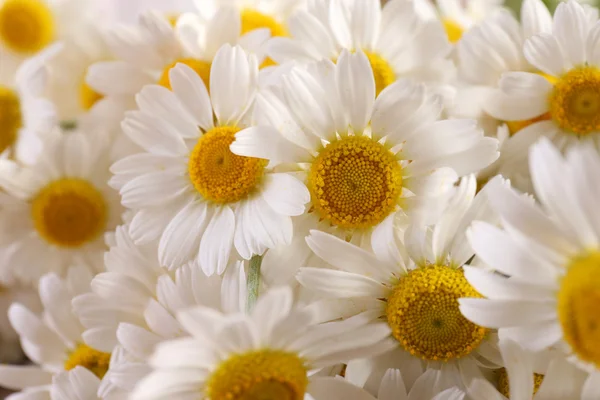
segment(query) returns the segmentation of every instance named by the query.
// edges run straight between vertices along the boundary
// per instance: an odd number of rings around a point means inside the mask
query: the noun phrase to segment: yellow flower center
[[[86,72],[83,76],[80,86],[79,95],[81,107],[85,110],[89,110],[94,106],[96,102],[102,99],[104,96],[98,93],[88,85],[85,81],[85,77],[87,74],[87,69]]]
[[[598,309],[600,302],[600,251],[595,251],[572,261],[562,279],[558,296],[558,315],[563,331],[564,338],[576,355],[585,362],[593,363],[596,367],[600,367],[600,316]]]
[[[274,350],[259,350],[246,353],[233,355],[222,363],[218,367],[209,378],[206,385],[206,398],[213,400],[302,400],[308,383],[307,370],[302,359],[295,354]]]
[[[209,89],[210,81],[210,75],[211,63],[191,58],[183,58],[176,61],[169,65],[164,69],[160,78],[158,84],[172,90],[169,75],[170,70],[174,67],[179,63],[184,64],[192,69],[203,81],[207,89]]]
[[[451,19],[445,18],[441,20],[447,35],[448,39],[450,43],[457,43],[461,38],[464,32],[464,30],[461,25]]]
[[[38,0],[5,0],[0,7],[0,41],[4,43],[8,48],[17,53],[34,53],[44,48],[54,40],[55,32],[55,27],[52,13],[46,2]]]
[[[402,168],[396,157],[382,145],[365,136],[350,136],[331,143],[321,151],[312,164],[309,172],[307,185],[311,193],[313,206],[323,219],[327,219],[333,224],[346,229],[357,229],[373,227],[381,222],[396,209],[402,190]]]
[[[179,18],[182,15],[179,13],[167,13],[165,16],[167,20],[173,28],[174,27],[175,27]]]
[[[4,86],[0,86],[0,154],[16,142],[19,130],[22,126],[22,116],[19,97],[16,92]]]
[[[74,351],[70,353],[69,357],[64,364],[64,369],[68,371],[78,366],[81,366],[86,368],[95,374],[98,378],[102,379],[108,370],[110,361],[111,354],[98,351],[84,344],[79,344]]]
[[[241,200],[253,192],[262,179],[267,164],[267,160],[237,155],[231,152],[229,146],[235,140],[235,135],[240,129],[236,127],[226,126],[216,127],[202,135],[195,146],[190,156],[188,168],[190,178],[196,189],[203,197],[217,203],[229,203]]]
[[[31,210],[34,224],[40,236],[49,243],[62,247],[78,247],[98,237],[104,230],[107,218],[107,207],[103,196],[90,182],[77,178],[63,178],[50,183],[39,191],[32,201]]]
[[[373,72],[376,88],[376,95],[380,95],[378,94],[389,85],[395,82],[396,76],[391,66],[387,61],[377,54],[369,51],[364,51],[371,65]]]
[[[586,135],[590,133],[600,131],[600,69],[593,66],[581,66],[573,69],[558,78],[549,97],[549,107],[552,120],[562,129],[577,135]]]
[[[510,390],[508,376],[506,369],[502,368],[498,374],[498,384],[497,382],[498,391],[502,394],[507,398],[510,398]],[[540,374],[534,373],[534,382],[533,395],[536,394],[544,379],[544,375]]]
[[[287,31],[285,27],[274,18],[272,16],[265,14],[253,9],[244,9],[241,13],[241,34],[243,35],[256,29],[265,28],[270,29],[272,36],[287,36]]]
[[[535,123],[551,119],[550,113],[545,113],[541,115],[528,120],[511,121],[507,121],[506,124],[509,130],[510,136],[512,136],[521,130]]]
[[[392,294],[387,300],[386,315],[393,335],[410,354],[428,361],[447,361],[467,356],[479,345],[486,335],[487,329],[474,324],[463,317],[459,309],[458,299],[464,297],[482,297],[470,285],[465,278],[462,270],[446,266],[428,265],[411,271],[400,279]]]

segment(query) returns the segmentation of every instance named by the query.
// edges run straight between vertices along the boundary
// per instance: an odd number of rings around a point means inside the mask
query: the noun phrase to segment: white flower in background
[[[125,391],[131,391],[137,382],[150,371],[147,362],[156,344],[162,341],[179,337],[186,334],[175,316],[178,311],[200,305],[225,313],[241,312],[245,310],[246,298],[246,285],[244,268],[240,262],[229,266],[224,276],[207,277],[199,267],[188,264],[171,273],[160,265],[158,259],[158,246],[154,243],[136,246],[127,232],[127,226],[121,226],[116,229],[115,241],[105,256],[106,272],[96,275],[91,284],[91,291],[73,299],[74,311],[86,329],[83,336],[88,344],[103,351],[109,351],[119,344],[128,353],[123,362],[111,367],[112,375],[104,379]]]
[[[473,251],[466,240],[465,231],[473,219],[492,218],[485,194],[486,188],[475,197],[476,182],[473,176],[462,179],[438,223],[429,229],[413,224],[408,227],[404,236],[405,250],[400,243],[373,241],[374,254],[325,233],[313,230],[306,241],[313,251],[333,268],[300,268],[297,278],[302,285],[329,299],[338,299],[331,313],[331,319],[359,315],[375,324],[387,321],[395,344],[392,350],[374,359],[349,361],[346,371],[347,379],[375,394],[382,377],[389,367],[400,369],[408,390],[417,390],[419,399],[430,397],[446,389],[456,387],[464,390],[473,378],[483,377],[480,367],[498,368],[494,332],[470,322],[460,314],[458,299],[464,297],[482,297],[464,278],[473,268],[464,264],[473,257]],[[413,389],[418,377],[428,369],[433,375],[418,389]]]
[[[591,369],[600,367],[600,343],[597,339],[600,319],[597,309],[600,292],[600,220],[596,204],[598,193],[597,177],[600,171],[600,157],[590,142],[586,147],[582,144],[569,150],[564,159],[548,139],[544,139],[533,147],[530,157],[531,175],[540,205],[533,204],[514,190],[492,181],[487,187],[488,198],[493,208],[501,217],[503,229],[481,222],[475,222],[469,234],[470,241],[479,258],[499,273],[478,271],[466,275],[469,281],[486,299],[460,299],[461,311],[470,320],[483,326],[499,329],[499,334],[516,341],[522,346],[535,352],[553,346],[567,353],[570,359]]]
[[[506,121],[535,120],[527,128],[520,131],[518,135],[536,138],[542,136],[550,137],[559,148],[566,149],[569,145],[582,141],[600,144],[600,60],[600,45],[598,41],[600,29],[597,15],[592,15],[577,2],[573,0],[558,5],[552,23],[551,33],[542,32],[527,39],[524,46],[524,55],[537,71],[531,72],[505,72],[499,82],[499,90],[486,101],[486,111],[495,118]]]
[[[546,369],[543,374],[536,373],[536,356],[525,350],[509,339],[501,339],[499,345],[506,369],[500,373],[497,390],[490,382],[483,380],[475,380],[468,389],[469,397],[475,399],[497,400],[518,399],[550,400],[557,399],[590,400],[597,399],[600,395],[600,372],[589,375],[560,357],[551,357],[547,362]]]
[[[446,32],[448,40],[452,43],[459,43],[463,35],[487,17],[493,15],[503,9],[504,0],[438,0],[434,1],[428,0],[415,0],[416,8],[420,16],[427,20],[440,19]]]
[[[7,78],[0,78],[0,157],[15,159],[21,162],[29,163],[34,162],[41,150],[41,137],[53,126],[56,120],[56,112],[53,104],[42,97],[48,77],[47,69],[45,65],[47,57],[51,57],[61,47],[53,46],[44,53],[23,62],[17,70],[15,76]],[[0,77],[5,75],[1,72],[7,68],[3,59],[0,59]]]
[[[255,114],[260,128],[238,132],[230,149],[236,154],[270,160],[271,165],[299,164],[304,170],[298,176],[303,177],[311,196],[309,221],[302,224],[305,228],[325,230],[354,243],[368,245],[373,234],[385,243],[391,240],[393,220],[398,217],[435,220],[442,198],[458,177],[477,171],[491,164],[498,156],[496,139],[485,138],[473,120],[439,120],[443,105],[440,96],[429,94],[423,85],[404,79],[389,86],[377,98],[374,77],[367,55],[359,51],[352,55],[344,49],[336,65],[327,60],[295,69],[283,79],[280,96],[264,90],[258,97]],[[283,265],[275,259],[264,261],[264,272],[269,275],[271,268],[288,271],[293,275],[308,252],[305,244],[299,241],[300,248],[292,250],[298,257]]]
[[[351,357],[375,354],[388,346],[384,339],[390,332],[385,324],[366,324],[366,320],[359,317],[340,322],[316,325],[314,312],[309,308],[294,307],[291,290],[285,286],[269,291],[261,296],[250,314],[223,315],[209,308],[199,307],[179,313],[178,319],[185,329],[192,336],[161,343],[150,361],[155,370],[139,383],[131,398],[140,400],[171,399],[175,396],[183,398],[198,396],[209,399],[247,398],[282,399],[309,399],[311,375],[320,368],[346,361]],[[330,391],[317,399],[329,400],[334,392]]]
[[[307,11],[299,11],[290,18],[289,27],[291,38],[275,38],[269,41],[267,51],[269,56],[278,63],[319,61],[325,59],[337,61],[343,49],[354,51],[361,50],[367,57],[373,71],[377,94],[400,78],[412,78],[417,81],[427,83],[434,87],[440,86],[454,78],[455,67],[448,57],[451,49],[441,24],[437,21],[424,21],[417,13],[413,1],[392,0],[382,7],[379,0],[357,0],[335,1],[316,0],[311,1]]]
[[[331,393],[328,399],[335,400],[443,400],[463,400],[466,394],[457,388],[452,388],[446,389],[438,393],[431,393],[429,387],[436,378],[436,374],[432,369],[425,372],[419,377],[411,390],[407,392],[400,370],[394,369],[388,369],[383,377],[375,395],[372,395],[367,391],[351,384],[342,379],[337,378],[324,378],[316,380],[311,384],[311,394],[317,398],[323,390],[323,397],[327,393]]]
[[[109,159],[110,144],[101,137],[90,132],[86,133],[74,132],[66,135],[56,130],[48,133],[44,141],[43,151],[33,165],[21,166],[11,160],[0,160],[0,186],[4,192],[0,196],[1,205],[0,232],[0,276],[35,285],[40,276],[48,272],[62,273],[73,264],[84,264],[96,271],[101,269],[102,255],[105,250],[104,234],[113,230],[121,219],[121,207],[117,193],[108,186],[110,160]]]
[[[24,60],[43,50],[53,43],[66,37],[76,35],[81,28],[87,23],[94,10],[94,1],[88,0],[0,0],[0,58],[2,66],[0,70],[0,81],[14,80],[14,73]]]
[[[8,313],[11,324],[20,336],[23,349],[31,361],[36,364],[32,366],[0,365],[0,384],[4,387],[21,391],[22,398],[49,399],[48,393],[54,376],[63,371],[71,370],[78,366],[86,368],[100,379],[108,370],[111,354],[98,351],[85,344],[82,337],[83,327],[72,312],[71,303],[72,298],[89,290],[89,286],[92,276],[86,268],[71,267],[63,280],[52,273],[43,276],[39,282],[39,292],[43,307],[43,313],[39,316],[17,302],[11,306]]]
[[[137,211],[131,223],[130,232],[137,243],[159,239],[159,261],[171,270],[190,262],[201,266],[207,275],[223,274],[233,248],[246,260],[254,254],[263,254],[266,249],[290,242],[293,228],[291,216],[302,214],[309,199],[308,191],[300,181],[288,174],[274,172],[263,159],[235,155],[229,149],[237,132],[264,132],[253,123],[252,108],[257,89],[258,68],[256,58],[247,54],[238,46],[224,45],[212,64],[210,97],[202,80],[189,68],[183,65],[176,66],[170,73],[173,91],[154,85],[145,87],[137,98],[140,111],[130,112],[123,124],[125,133],[145,151],[123,159],[111,168],[115,175],[110,183],[120,190],[124,206]]]

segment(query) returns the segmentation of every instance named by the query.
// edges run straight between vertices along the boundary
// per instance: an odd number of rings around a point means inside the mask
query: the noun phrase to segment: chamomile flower
[[[9,158],[18,160],[19,162],[30,163],[36,159],[41,149],[41,141],[40,137],[54,125],[56,117],[56,112],[53,104],[43,97],[48,76],[45,64],[47,59],[61,48],[57,46],[52,46],[47,51],[22,63],[17,70],[16,75],[2,78],[7,68],[3,59],[0,59],[0,158]]]
[[[388,369],[383,377],[379,386],[376,391],[376,395],[372,395],[367,391],[351,384],[348,381],[337,378],[323,378],[314,381],[311,386],[311,394],[316,397],[321,393],[333,392],[333,395],[329,398],[333,400],[355,399],[359,400],[407,400],[411,399],[428,400],[464,400],[466,393],[456,388],[450,388],[437,393],[431,390],[431,384],[435,377],[435,372],[431,370],[426,371],[419,377],[411,390],[407,392],[400,370],[394,369]]]
[[[97,395],[100,387],[101,380],[89,370],[82,367],[78,366],[69,371],[65,371],[58,374],[54,377],[50,389],[50,395],[49,400],[117,400],[126,399],[126,397],[110,396],[105,397]]]
[[[485,196],[486,188],[475,198],[476,181],[473,176],[464,179],[457,188],[439,222],[432,229],[425,229],[419,225],[410,225],[406,230],[404,240],[406,248],[388,241],[373,244],[374,252],[369,252],[324,232],[312,231],[307,240],[311,250],[334,268],[300,268],[297,278],[303,286],[329,299],[339,299],[333,309],[331,318],[342,318],[359,314],[376,324],[385,321],[392,331],[390,337],[395,343],[394,349],[374,359],[350,361],[346,370],[346,378],[376,394],[373,384],[377,385],[388,368],[399,368],[409,390],[415,386],[417,377],[427,370],[434,371],[423,388],[431,395],[452,387],[466,388],[471,379],[481,376],[480,366],[497,367],[495,353],[494,332],[470,322],[460,314],[458,299],[462,297],[481,297],[467,282],[464,271],[471,268],[464,265],[474,254],[465,238],[465,231],[474,218],[492,217]]]
[[[357,243],[369,243],[373,234],[385,242],[389,242],[394,218],[404,216],[434,219],[441,199],[458,177],[478,170],[492,163],[498,156],[496,139],[485,138],[472,120],[439,120],[442,107],[441,97],[428,92],[423,85],[405,79],[392,84],[376,97],[375,81],[367,56],[359,51],[352,55],[344,49],[336,65],[327,60],[296,69],[284,77],[280,95],[265,90],[258,96],[255,114],[261,128],[238,132],[230,149],[237,155],[271,160],[272,165],[299,164],[303,170],[299,173],[311,195],[309,223],[302,225],[324,230]],[[292,260],[291,264],[284,266],[292,270],[301,266]]]
[[[376,94],[400,78],[411,78],[448,91],[448,87],[442,88],[443,84],[453,78],[454,66],[448,56],[452,48],[446,38],[442,25],[437,21],[425,21],[417,14],[413,1],[393,0],[382,6],[379,0],[348,0],[346,1],[311,1],[308,11],[299,11],[290,18],[289,29],[292,38],[274,38],[269,41],[267,51],[270,58],[281,64],[292,61],[301,62],[319,61],[325,59],[336,62],[344,49],[355,51],[360,50],[366,55],[374,74]]]
[[[294,399],[312,399],[308,392],[313,371],[357,356],[374,354],[386,347],[385,338],[390,332],[385,324],[365,324],[366,320],[359,317],[347,321],[316,325],[314,313],[311,308],[294,307],[291,290],[287,287],[281,287],[267,292],[261,296],[250,314],[223,315],[209,308],[199,307],[180,312],[177,319],[191,336],[159,344],[151,360],[154,371],[139,383],[131,398],[140,400],[169,399],[178,396],[184,398],[195,396],[213,400],[232,398]],[[327,396],[316,399],[331,399]]]
[[[549,360],[546,369],[543,374],[537,373],[536,369],[535,356],[525,350],[509,339],[503,339],[498,343],[504,361],[505,367],[498,380],[497,389],[489,382],[485,380],[475,380],[468,389],[470,398],[492,400],[521,399],[548,400],[557,399],[572,399],[591,400],[597,398],[600,393],[600,373],[587,374],[562,358],[558,357],[553,357]]]
[[[27,283],[35,283],[39,277],[49,272],[63,273],[66,268],[77,263],[84,263],[94,270],[101,269],[102,254],[105,250],[104,234],[113,230],[121,218],[121,208],[117,192],[108,186],[110,160],[108,156],[111,145],[93,133],[73,132],[67,135],[57,130],[49,133],[45,139],[42,153],[33,165],[22,166],[13,161],[0,160],[0,187],[5,191],[0,198],[2,202],[0,225],[0,256],[2,260],[2,275]]]
[[[0,365],[0,384],[4,387],[22,391],[23,397],[36,395],[44,399],[44,392],[48,392],[54,376],[63,371],[69,371],[79,366],[87,369],[101,379],[108,370],[111,354],[99,351],[85,344],[82,338],[83,328],[76,316],[72,313],[71,304],[72,298],[88,290],[92,276],[86,268],[71,267],[63,280],[52,273],[43,276],[39,282],[39,293],[44,308],[42,315],[39,316],[17,302],[11,306],[8,313],[11,323],[20,336],[22,347],[34,366],[22,366]]]
[[[597,116],[600,109],[600,61],[596,60],[600,26],[597,15],[593,16],[574,0],[558,5],[553,19],[551,33],[542,33],[534,35],[525,41],[524,55],[536,70],[535,72],[505,72],[499,83],[499,91],[487,100],[486,109],[489,114],[498,119],[509,121],[535,120],[527,128],[520,131],[519,135],[544,136],[551,138],[561,149],[580,141],[590,141],[599,145],[600,120]],[[576,31],[570,28],[577,25]]]
[[[231,152],[230,147],[237,132],[264,132],[252,119],[252,106],[256,95],[258,69],[255,56],[246,54],[239,46],[224,45],[212,64],[210,97],[201,79],[187,66],[179,65],[170,72],[173,91],[155,85],[144,88],[137,98],[140,110],[129,113],[123,125],[125,133],[146,152],[125,158],[113,166],[112,186],[120,188],[123,205],[137,211],[129,229],[136,242],[159,239],[159,259],[162,265],[172,269],[190,262],[201,266],[207,275],[223,273],[233,249],[245,259],[291,240],[293,226],[290,216],[303,214],[309,196],[307,188],[292,175],[273,171],[263,159],[239,156]]]
[[[486,299],[466,298],[460,300],[461,311],[466,318],[482,326],[499,329],[499,333],[518,342],[522,346],[535,352],[553,346],[566,352],[570,359],[586,367],[600,367],[600,348],[597,340],[599,327],[596,298],[600,290],[598,267],[600,258],[600,225],[595,201],[597,187],[595,183],[600,166],[600,158],[591,144],[577,146],[568,151],[565,159],[547,138],[533,147],[530,157],[531,175],[540,205],[532,204],[513,190],[493,182],[488,185],[488,198],[495,211],[500,215],[504,230],[483,222],[475,222],[469,234],[470,241],[479,258],[504,277],[492,272],[474,271],[467,275],[468,280]]]

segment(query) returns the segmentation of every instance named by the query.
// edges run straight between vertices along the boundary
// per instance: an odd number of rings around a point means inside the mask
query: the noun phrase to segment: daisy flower
[[[49,398],[48,393],[53,376],[61,372],[71,370],[79,366],[85,368],[101,379],[108,370],[111,354],[99,351],[85,344],[82,338],[83,327],[71,310],[71,302],[72,298],[88,290],[92,276],[86,268],[71,267],[63,280],[53,273],[44,275],[39,282],[39,292],[44,311],[39,316],[21,304],[15,303],[9,308],[8,315],[11,323],[20,336],[22,346],[26,354],[35,365],[20,366],[12,365],[0,365],[0,383],[3,387],[21,391],[22,398]]]
[[[333,392],[332,400],[343,400],[347,399],[360,400],[407,400],[411,399],[428,400],[463,400],[465,397],[465,393],[457,388],[449,388],[438,393],[431,390],[431,384],[435,377],[435,371],[429,370],[422,374],[413,386],[412,390],[407,391],[400,370],[394,369],[388,369],[383,377],[375,395],[372,395],[367,391],[351,384],[345,380],[337,378],[324,378],[315,380],[311,385],[311,395],[317,397],[322,393]]]
[[[131,398],[141,400],[170,399],[175,396],[186,398],[195,396],[215,400],[231,398],[301,399],[313,399],[307,393],[312,373],[320,368],[348,360],[353,357],[374,354],[386,347],[385,338],[390,332],[385,324],[365,324],[365,319],[354,318],[347,321],[316,325],[313,309],[293,307],[291,288],[281,287],[267,292],[259,298],[250,314],[223,315],[209,308],[199,307],[178,313],[178,320],[191,336],[159,344],[151,360],[154,371],[139,383]],[[326,395],[323,399],[332,398]]]
[[[583,6],[573,0],[558,5],[552,23],[551,33],[538,33],[526,40],[523,50],[526,58],[537,71],[531,72],[505,72],[499,82],[499,90],[487,100],[486,109],[493,117],[506,121],[536,120],[525,129],[518,134],[536,137],[543,136],[550,137],[561,150],[578,141],[590,141],[599,146],[600,119],[596,117],[600,108],[600,61],[596,61],[596,56],[600,26],[597,15],[593,15],[585,10]],[[577,26],[576,31],[572,27]]]
[[[258,96],[255,114],[260,128],[238,132],[230,149],[237,155],[271,160],[272,165],[299,164],[303,170],[297,176],[302,177],[311,195],[310,214],[302,226],[324,230],[356,243],[368,243],[373,235],[385,242],[391,241],[393,219],[404,216],[435,219],[434,209],[443,203],[439,201],[458,176],[469,174],[491,164],[498,156],[496,139],[485,138],[473,120],[439,120],[442,107],[441,97],[428,93],[424,86],[405,79],[392,84],[376,97],[375,79],[367,56],[360,51],[352,54],[344,49],[336,65],[326,60],[295,69],[283,79],[280,95],[265,90]],[[295,261],[272,267],[295,271],[302,256]],[[302,242],[297,244],[305,249],[289,250],[306,255],[309,251]]]
[[[563,359],[555,357],[549,361],[546,371],[542,374],[535,372],[535,357],[529,352],[525,350],[509,339],[503,339],[499,341],[499,346],[505,366],[498,380],[497,390],[490,382],[483,380],[475,380],[468,389],[470,398],[492,400],[523,399],[544,400],[559,399],[575,399],[590,400],[598,398],[600,394],[600,372],[588,375]]]
[[[12,79],[16,70],[23,61],[41,51],[54,42],[76,34],[80,28],[84,26],[93,12],[94,3],[88,0],[0,0],[0,58],[2,62],[2,69],[1,80]]]
[[[56,118],[56,112],[53,104],[43,97],[48,76],[48,72],[45,66],[46,60],[61,48],[58,46],[52,46],[47,51],[22,63],[14,76],[7,77],[4,73],[7,68],[3,59],[0,63],[0,158],[10,158],[26,163],[32,163],[39,154],[41,147],[40,137],[54,125]]]
[[[360,315],[377,325],[385,321],[390,328],[395,345],[392,350],[374,359],[349,361],[346,373],[347,379],[375,394],[372,384],[378,385],[387,368],[399,368],[409,390],[416,384],[415,379],[428,369],[435,375],[423,389],[432,390],[431,395],[453,387],[464,389],[471,379],[481,376],[480,367],[498,368],[495,355],[495,333],[469,321],[460,314],[458,299],[464,297],[481,297],[467,281],[464,273],[472,268],[464,264],[474,256],[465,236],[465,231],[474,218],[492,218],[485,196],[485,187],[475,198],[476,182],[473,176],[461,181],[438,223],[429,230],[413,224],[406,229],[404,240],[406,247],[389,241],[373,243],[374,251],[369,252],[324,232],[313,231],[306,241],[316,255],[335,268],[300,268],[297,278],[303,286],[329,299],[339,299],[332,312],[332,319]]]
[[[382,6],[379,0],[311,1],[308,11],[299,11],[290,18],[289,27],[291,38],[272,38],[267,45],[267,52],[271,59],[281,64],[291,61],[306,62],[328,59],[337,62],[344,48],[351,51],[360,50],[366,55],[373,72],[377,94],[398,79],[407,77],[436,86],[441,85],[453,77],[454,65],[448,57],[451,49],[440,21],[425,21],[417,14],[413,1],[393,0]]]
[[[71,370],[59,373],[53,379],[51,387],[49,400],[100,400],[98,399],[109,400],[126,399],[126,397],[99,397],[98,392],[101,381],[92,371],[82,367],[78,366]]]
[[[586,367],[600,367],[600,348],[598,340],[599,315],[596,310],[599,290],[600,228],[595,202],[597,187],[595,183],[600,169],[600,158],[591,144],[576,146],[568,151],[565,159],[547,138],[533,146],[530,158],[531,175],[540,205],[532,204],[513,190],[493,182],[488,185],[488,200],[501,218],[503,229],[479,221],[474,223],[469,234],[470,241],[479,258],[502,276],[492,272],[477,271],[467,275],[468,280],[486,299],[466,298],[460,300],[462,314],[471,321],[485,327],[498,328],[501,335],[514,340],[527,349],[537,351],[550,347],[555,347],[567,353],[570,359]]]
[[[258,70],[256,58],[247,54],[238,46],[225,45],[216,56],[212,66],[210,98],[202,80],[187,66],[179,65],[170,72],[173,90],[154,85],[144,88],[137,98],[140,110],[129,113],[123,124],[126,134],[146,151],[121,160],[111,168],[114,174],[111,184],[120,189],[123,205],[137,211],[129,229],[135,241],[140,243],[159,238],[159,259],[162,265],[172,269],[190,262],[201,266],[207,275],[223,274],[233,247],[245,259],[291,240],[293,226],[290,216],[302,214],[309,199],[308,191],[302,183],[289,174],[276,172],[268,166],[266,160],[236,155],[229,150],[236,132],[263,132],[252,120],[252,106],[256,95]]]
[[[0,197],[2,204],[0,223],[0,256],[2,260],[2,276],[8,276],[27,283],[35,283],[39,277],[48,272],[63,273],[65,269],[74,264],[83,263],[94,269],[101,269],[102,254],[105,250],[104,234],[113,230],[121,218],[121,209],[118,194],[107,185],[110,174],[108,155],[110,144],[94,132],[83,133],[73,132],[67,135],[56,130],[48,133],[42,152],[34,164],[27,166],[21,166],[10,160],[0,160],[0,186],[4,191]]]

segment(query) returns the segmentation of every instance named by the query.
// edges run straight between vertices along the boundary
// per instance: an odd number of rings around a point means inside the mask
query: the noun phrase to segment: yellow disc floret
[[[85,110],[91,109],[95,104],[97,102],[103,98],[103,95],[97,92],[87,84],[85,80],[85,76],[87,75],[87,70],[81,82],[80,86],[79,95],[81,107]]]
[[[169,75],[170,70],[174,67],[179,63],[184,64],[192,69],[203,81],[207,89],[209,89],[210,81],[210,77],[211,63],[191,58],[182,58],[184,59],[179,59],[169,65],[164,69],[160,78],[158,84],[163,86],[171,90],[171,85]]]
[[[372,68],[375,82],[377,96],[384,88],[396,81],[396,76],[391,66],[386,60],[376,53],[365,51],[364,52],[368,59]]]
[[[55,24],[52,13],[45,1],[37,0],[5,0],[0,6],[0,41],[10,49],[15,52],[25,54],[36,53],[48,45],[54,40],[55,32]]]
[[[196,189],[203,197],[216,203],[230,203],[244,199],[254,191],[262,179],[267,164],[267,160],[236,155],[230,151],[229,147],[235,138],[235,133],[239,131],[238,127],[222,126],[211,129],[200,137],[190,156],[188,167],[189,176]]]
[[[512,136],[521,130],[535,123],[551,119],[550,113],[545,113],[541,115],[528,120],[511,121],[507,121],[506,124],[509,130],[510,135]]]
[[[382,221],[396,209],[402,190],[402,169],[396,157],[382,145],[365,136],[349,136],[333,142],[323,149],[316,158],[310,168],[307,185],[311,193],[313,206],[322,218],[328,220],[333,224],[346,229],[357,229],[373,227]]]
[[[462,270],[446,266],[428,265],[411,271],[400,279],[392,294],[387,300],[386,315],[393,335],[410,354],[428,361],[446,361],[460,358],[468,355],[479,345],[486,335],[487,329],[474,324],[463,317],[459,309],[458,299],[464,297],[482,297],[470,285],[465,278]]]
[[[4,86],[0,86],[0,154],[16,142],[19,130],[22,126],[22,116],[20,102],[19,98],[16,92]]]
[[[107,209],[104,197],[92,184],[85,180],[76,178],[64,178],[52,182],[40,190],[32,200],[31,209],[33,221],[39,235],[49,243],[62,247],[78,247],[98,237],[103,233],[107,219]]]
[[[295,354],[274,350],[260,350],[234,355],[222,362],[206,382],[205,397],[214,400],[302,400],[308,383],[307,370],[302,359]]]
[[[510,399],[510,391],[508,375],[506,369],[502,368],[498,373],[498,381],[497,385],[498,391],[502,394],[507,398]],[[545,375],[541,374],[534,373],[534,386],[532,394],[536,394],[543,381]]]
[[[284,26],[271,16],[253,9],[244,9],[241,13],[241,34],[243,35],[256,29],[265,28],[270,29],[272,36],[286,36],[287,32]]]
[[[596,251],[575,259],[568,267],[567,271],[560,284],[560,289],[558,295],[558,317],[563,330],[564,339],[570,346],[572,350],[581,360],[594,364],[597,368],[600,367],[600,314],[597,309],[600,302],[600,252]]]
[[[98,351],[84,344],[79,344],[69,355],[68,359],[64,362],[64,369],[68,371],[78,366],[84,367],[94,373],[98,378],[102,379],[108,370],[110,361],[111,354]]]
[[[549,107],[552,120],[562,129],[568,132],[578,135],[585,135],[595,132],[600,131],[600,69],[594,66],[581,66],[573,69],[558,78],[549,97]]]
[[[452,19],[445,18],[441,20],[446,32],[449,42],[453,43],[457,43],[461,38],[464,32],[463,27]]]

